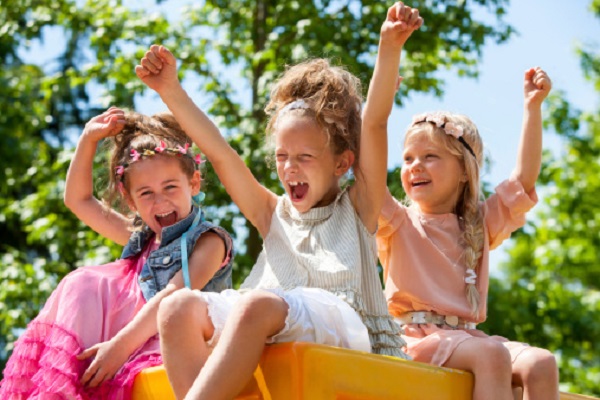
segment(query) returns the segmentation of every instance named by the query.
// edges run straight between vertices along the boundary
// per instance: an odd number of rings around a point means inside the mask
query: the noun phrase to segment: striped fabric
[[[399,334],[400,328],[389,315],[385,299],[377,271],[377,253],[375,235],[369,233],[356,213],[350,199],[348,190],[343,190],[334,202],[327,206],[312,209],[304,213],[297,212],[287,196],[280,197],[271,222],[271,226],[256,264],[240,289],[267,288],[282,288],[287,291],[299,286],[321,288],[333,293],[344,300],[357,312],[368,329],[373,352],[379,354],[391,355],[403,358],[408,358],[401,350],[405,343]]]

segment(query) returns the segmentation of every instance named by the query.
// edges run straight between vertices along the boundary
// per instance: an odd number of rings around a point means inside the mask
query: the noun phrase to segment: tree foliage
[[[270,188],[278,190],[275,174],[264,161],[263,141],[264,107],[271,82],[289,65],[307,57],[327,56],[342,64],[368,84],[381,25],[388,5],[377,0],[349,1],[316,0],[312,2],[260,0],[185,2],[106,0],[23,0],[1,1],[0,18],[0,169],[4,184],[0,186],[0,254],[3,266],[0,272],[0,360],[5,360],[18,333],[39,309],[60,278],[77,267],[109,261],[119,256],[119,248],[88,229],[62,205],[65,176],[74,143],[86,120],[110,105],[134,108],[137,97],[145,90],[132,69],[151,43],[162,43],[172,49],[180,61],[181,77],[198,86],[186,88],[192,93],[202,93],[202,106],[206,108],[262,182]],[[441,95],[445,85],[438,72],[445,69],[464,76],[475,76],[483,44],[487,41],[504,42],[513,32],[502,20],[508,0],[440,1],[435,4],[424,0],[412,2],[421,9],[427,25],[407,43],[402,73],[405,77],[401,97],[416,91]],[[208,210],[222,225],[237,233],[240,246],[235,262],[237,282],[245,276],[262,244],[254,228],[239,226],[243,221],[209,168],[206,181]]]
[[[600,197],[600,110],[580,111],[571,106],[562,92],[551,98],[546,125],[563,138],[564,147],[560,154],[545,153],[539,182],[544,199],[532,221],[515,236],[514,244],[509,251],[510,259],[503,267],[505,279],[492,281],[488,327],[491,332],[552,350],[557,356],[564,390],[592,395],[600,396],[600,344],[598,340],[600,336],[600,215],[597,202]],[[600,95],[600,53],[594,48],[578,49],[584,74]],[[591,7],[600,18],[600,4],[596,0]]]

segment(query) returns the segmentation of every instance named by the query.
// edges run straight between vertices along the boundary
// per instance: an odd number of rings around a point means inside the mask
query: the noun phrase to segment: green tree
[[[379,29],[388,5],[377,0],[349,1],[322,0],[311,2],[260,0],[177,2],[191,4],[170,12],[151,12],[155,5],[173,7],[173,2],[147,0],[142,3],[124,0],[34,0],[12,1],[0,0],[0,99],[0,165],[6,184],[0,187],[0,252],[3,268],[0,272],[0,335],[1,361],[5,359],[18,332],[38,311],[45,298],[64,274],[82,265],[107,261],[118,256],[119,249],[82,225],[62,204],[62,193],[73,142],[87,120],[111,104],[133,108],[144,86],[135,76],[133,68],[151,43],[162,43],[172,49],[180,60],[182,77],[194,77],[198,91],[207,97],[201,101],[261,181],[274,190],[278,188],[275,174],[264,161],[263,141],[264,107],[271,82],[282,72],[284,66],[308,57],[327,56],[346,66],[368,84],[377,44]],[[412,2],[414,7],[421,7],[427,25],[409,42],[403,64],[402,97],[416,91],[441,95],[445,86],[437,71],[449,70],[460,75],[475,77],[483,43],[490,40],[500,43],[508,39],[513,29],[502,20],[508,0],[480,0],[470,3],[459,0],[446,0],[433,6],[425,0]],[[260,238],[252,227],[238,228],[245,223],[209,169],[206,178],[209,212],[224,226],[232,231],[234,226],[243,244],[238,250],[235,278],[238,282],[245,276],[261,247]],[[43,62],[24,56],[29,50],[52,49],[53,58]]]
[[[564,390],[591,395],[600,395],[600,344],[597,340],[600,336],[600,215],[597,202],[600,195],[600,110],[582,111],[574,109],[560,92],[551,99],[546,125],[553,128],[564,140],[564,148],[560,154],[545,153],[539,184],[544,200],[527,226],[515,235],[514,244],[509,251],[510,259],[503,266],[505,277],[491,281],[489,315],[486,330],[514,339],[549,349],[555,353],[559,364],[561,380]],[[594,48],[582,48],[578,50],[585,76],[600,94],[600,53]],[[600,18],[600,2],[594,1],[592,11]]]

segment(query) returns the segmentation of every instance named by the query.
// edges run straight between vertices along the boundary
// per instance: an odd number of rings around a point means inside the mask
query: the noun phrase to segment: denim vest
[[[149,301],[156,293],[165,288],[173,276],[182,268],[181,253],[181,237],[190,227],[196,215],[201,212],[201,222],[194,228],[188,232],[186,241],[188,254],[191,255],[197,240],[206,232],[214,232],[223,240],[226,248],[227,263],[219,269],[202,290],[209,292],[218,292],[232,287],[232,280],[231,275],[232,271],[233,245],[231,237],[227,231],[204,220],[203,212],[194,206],[190,214],[175,224],[162,229],[162,239],[158,249],[151,252],[142,268],[138,281],[145,299]],[[153,235],[153,231],[146,227],[141,231],[137,231],[132,234],[122,253],[121,258],[126,258],[134,256],[140,253]]]

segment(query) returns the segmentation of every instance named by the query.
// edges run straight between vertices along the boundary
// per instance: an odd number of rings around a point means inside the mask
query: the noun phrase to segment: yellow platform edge
[[[237,400],[432,400],[470,400],[472,395],[473,376],[468,372],[385,356],[308,343],[294,342],[267,346],[252,379],[238,395]],[[132,400],[176,400],[163,366],[146,369],[139,373],[134,382]],[[560,400],[592,400],[596,398],[575,394],[561,393]]]

